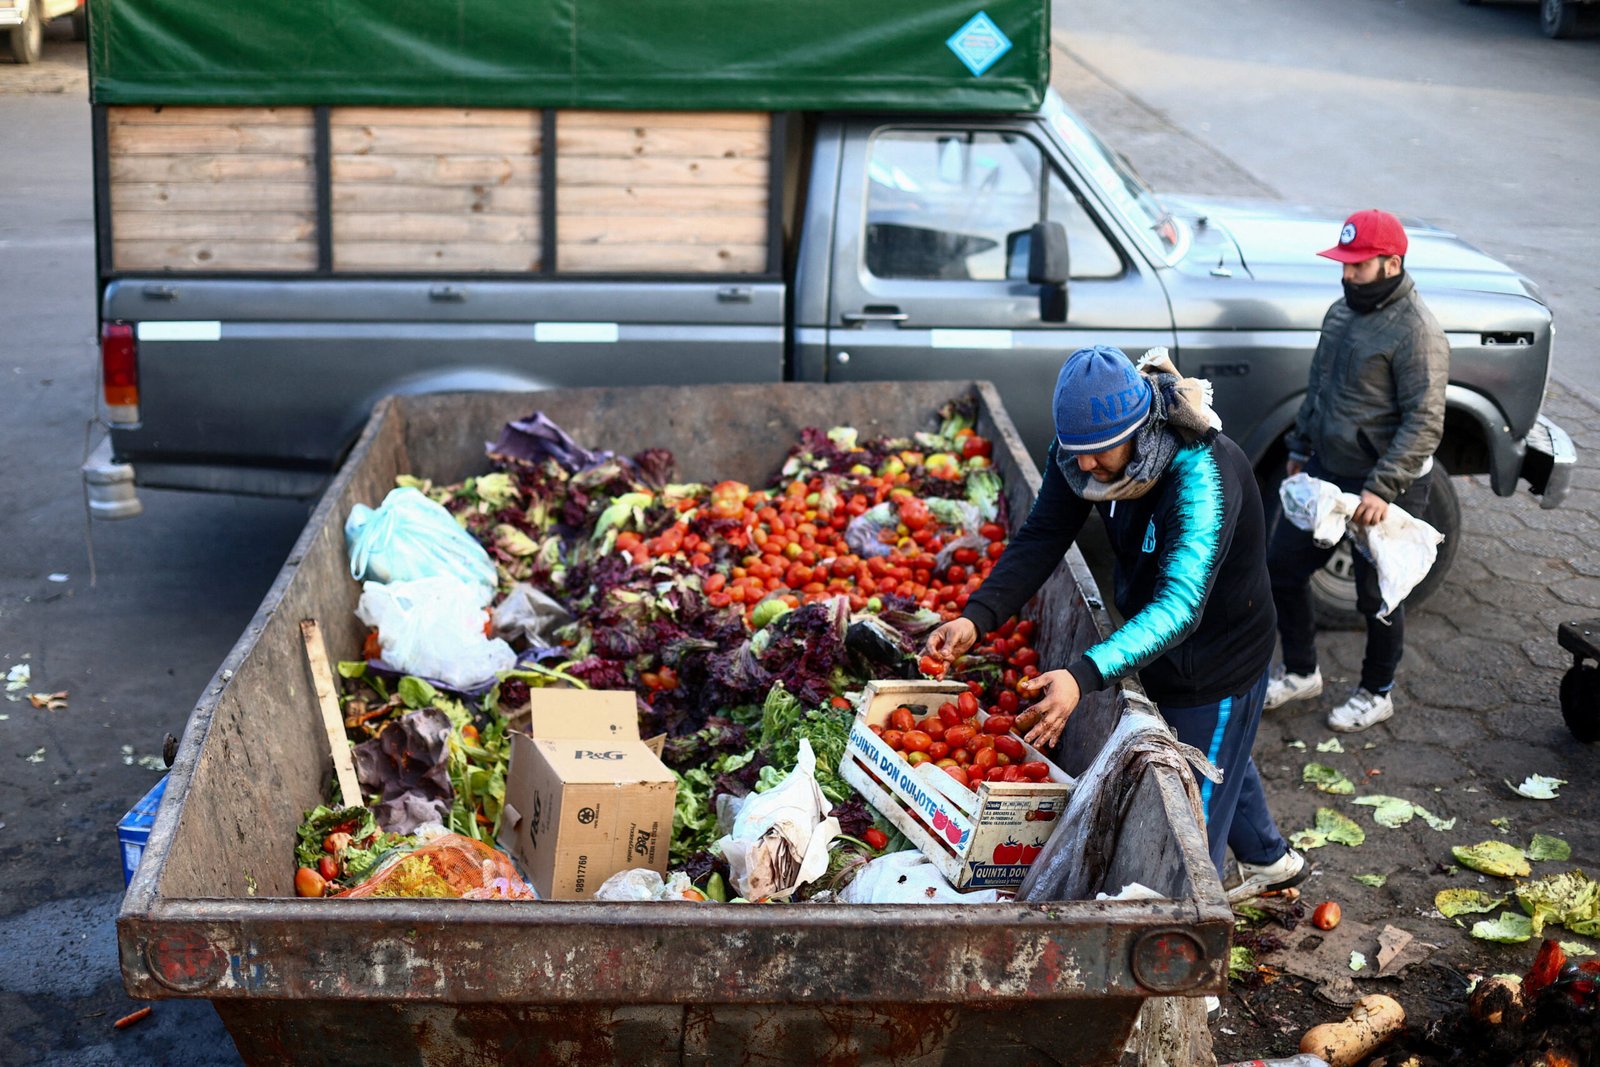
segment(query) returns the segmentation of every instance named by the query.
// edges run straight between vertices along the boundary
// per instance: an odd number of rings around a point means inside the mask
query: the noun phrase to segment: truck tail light
[[[133,325],[124,323],[108,323],[103,326],[101,342],[103,393],[109,421],[113,423],[137,423],[139,418],[138,366],[136,341]]]

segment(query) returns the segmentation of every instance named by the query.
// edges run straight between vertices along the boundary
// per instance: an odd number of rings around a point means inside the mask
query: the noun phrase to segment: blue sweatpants
[[[1189,707],[1159,706],[1161,713],[1181,741],[1196,748],[1224,772],[1221,784],[1200,779],[1211,857],[1220,878],[1223,873],[1227,850],[1231,847],[1240,863],[1267,864],[1281,859],[1288,847],[1269,811],[1259,775],[1251,753],[1262,711],[1268,677],[1265,672],[1248,692],[1212,703]]]

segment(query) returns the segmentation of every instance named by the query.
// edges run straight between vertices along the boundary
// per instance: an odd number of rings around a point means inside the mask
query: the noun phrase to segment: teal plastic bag
[[[394,488],[376,510],[358,503],[352,510],[345,525],[351,574],[356,580],[384,583],[415,580],[432,577],[450,577],[475,587],[481,593],[480,607],[491,602],[497,586],[497,570],[484,548],[465,531],[445,508],[411,487]]]

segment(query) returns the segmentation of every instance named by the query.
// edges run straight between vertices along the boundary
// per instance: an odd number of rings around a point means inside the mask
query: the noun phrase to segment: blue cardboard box
[[[117,824],[117,830],[122,862],[125,886],[130,882],[136,870],[151,832],[168,779],[164,774],[155,785]]]

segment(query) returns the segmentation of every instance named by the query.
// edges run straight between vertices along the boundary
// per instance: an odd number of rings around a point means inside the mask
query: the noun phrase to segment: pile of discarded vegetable
[[[678,779],[671,865],[712,900],[729,897],[726,865],[716,852],[717,800],[770,790],[794,769],[803,743],[815,756],[815,779],[839,823],[827,874],[795,893],[795,899],[838,888],[864,862],[905,842],[837,773],[855,711],[849,697],[871,679],[944,676],[944,664],[916,654],[926,633],[961,610],[1004,549],[1008,518],[989,443],[972,431],[972,408],[951,404],[937,432],[865,441],[848,427],[804,431],[768,487],[674,482],[672,455],[656,449],[629,458],[582,448],[541,414],[507,425],[490,451],[494,472],[444,487],[405,477],[378,512],[358,508],[348,525],[354,574],[386,579],[426,537],[397,545],[388,512],[443,505],[457,525],[487,550],[493,572],[475,572],[436,544],[422,574],[454,571],[478,600],[457,609],[488,614],[470,646],[445,647],[418,623],[416,607],[369,581],[359,614],[373,625],[362,660],[342,663],[344,718],[366,807],[313,810],[300,830],[298,887],[303,895],[366,895],[412,852],[453,850],[467,857],[496,840],[504,812],[510,721],[529,705],[533,690],[553,684],[635,691],[643,735],[667,734],[662,757]],[[1039,672],[1030,623],[1012,619],[957,663],[950,675],[993,713],[1018,713],[1017,682]],[[462,880],[432,868],[387,889],[393,895],[513,896],[502,871],[485,869]],[[1011,762],[1003,747],[973,764],[977,749],[956,751],[937,734],[946,725],[932,715],[924,757],[961,769],[969,784]]]

